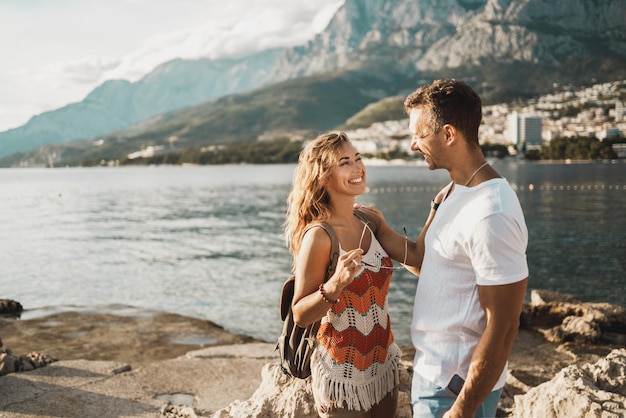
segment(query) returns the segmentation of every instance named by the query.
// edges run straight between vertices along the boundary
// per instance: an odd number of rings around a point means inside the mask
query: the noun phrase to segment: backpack
[[[292,305],[294,293],[295,275],[291,275],[284,283],[282,289],[280,307],[281,318],[284,322],[282,332],[275,347],[279,352],[281,369],[286,375],[302,379],[309,377],[311,373],[310,361],[315,345],[316,336],[320,326],[320,320],[303,328],[295,324],[292,311]],[[324,283],[331,277],[335,270],[339,255],[339,243],[336,233],[330,224],[323,222],[310,224],[307,229],[320,226],[325,229],[331,239],[331,249],[329,263],[324,279]],[[355,209],[354,214],[369,226],[372,231],[376,233],[376,224],[361,210]]]

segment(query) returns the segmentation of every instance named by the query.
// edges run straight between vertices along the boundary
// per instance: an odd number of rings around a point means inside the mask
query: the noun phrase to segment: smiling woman
[[[398,365],[401,354],[391,331],[387,300],[392,271],[380,269],[374,270],[361,266],[361,260],[373,258],[379,264],[391,264],[390,258],[371,233],[362,238],[362,223],[353,210],[356,197],[365,192],[366,170],[360,155],[349,141],[345,133],[331,133],[320,136],[308,144],[300,155],[288,201],[286,232],[290,251],[294,259],[295,286],[292,310],[294,320],[301,328],[319,322],[315,346],[311,360],[311,380],[316,409],[321,417],[335,416],[339,413],[352,414],[356,411],[369,411],[372,417],[394,416],[397,405],[399,380]],[[339,241],[339,254],[334,271],[329,271],[329,261],[332,256],[330,232],[318,227],[322,221],[335,232]]]
[[[356,416],[358,411],[369,412],[370,418],[394,416],[398,400],[400,349],[393,338],[387,298],[393,273],[392,260],[403,254],[403,262],[407,262],[408,239],[400,237],[400,245],[391,245],[391,239],[396,237],[387,226],[385,235],[389,247],[384,249],[372,229],[382,223],[380,211],[364,208],[354,209],[356,198],[366,191],[366,169],[361,157],[344,132],[321,135],[309,143],[300,154],[288,203],[285,233],[293,261],[295,280],[292,310],[294,322],[302,328],[319,322],[314,350],[311,358],[311,379],[316,408],[321,417]],[[331,249],[331,237],[328,228],[336,233],[339,243],[338,258]],[[417,260],[418,246],[411,242],[411,260]]]

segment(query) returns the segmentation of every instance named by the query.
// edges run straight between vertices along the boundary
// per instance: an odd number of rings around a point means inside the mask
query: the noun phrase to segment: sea
[[[28,169],[0,169],[0,299],[13,299],[24,305],[23,320],[63,310],[119,311],[121,306],[133,310],[158,310],[209,320],[233,332],[242,333],[271,342],[280,334],[279,296],[282,283],[290,273],[291,260],[283,234],[286,204],[295,164],[269,165],[177,166]],[[530,273],[529,288],[562,292],[590,302],[607,302],[626,307],[626,166],[625,162],[579,163],[553,163],[495,160],[491,165],[510,182],[520,199],[529,231],[528,260]],[[432,197],[450,181],[447,172],[415,164],[367,165],[368,190],[356,202],[382,209],[388,222],[400,232],[404,226],[412,237],[418,235],[427,215]],[[402,345],[410,344],[409,328],[417,278],[405,270],[395,271],[388,300],[396,339]]]

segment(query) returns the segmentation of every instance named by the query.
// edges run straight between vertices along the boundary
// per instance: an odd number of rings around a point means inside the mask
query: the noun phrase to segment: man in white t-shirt
[[[508,183],[486,161],[479,146],[478,132],[482,116],[482,109],[480,97],[464,82],[455,80],[439,80],[421,87],[406,98],[404,105],[410,119],[411,149],[420,152],[431,170],[447,169],[452,181],[433,201],[432,206],[437,212],[425,236],[425,251],[421,270],[413,270],[419,275],[411,331],[412,340],[416,350],[412,391],[413,417],[454,417],[495,416],[498,401],[506,378],[508,357],[519,327],[519,320],[526,291],[528,272],[526,253],[528,235],[523,213],[516,195]]]

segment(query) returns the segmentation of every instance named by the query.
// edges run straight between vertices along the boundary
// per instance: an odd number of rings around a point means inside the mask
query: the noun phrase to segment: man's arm
[[[468,417],[474,417],[477,409],[493,389],[499,378],[505,366],[519,328],[519,322],[527,286],[528,279],[526,278],[521,281],[511,284],[490,286],[478,286],[478,293],[480,301],[486,315],[487,325],[472,357],[468,376],[462,389],[452,407],[444,416],[445,418]]]
[[[425,236],[433,220],[436,213],[436,208],[432,207],[430,211],[423,227],[415,241],[409,240],[403,235],[396,231],[388,225],[381,211],[374,207],[370,206],[359,206],[363,209],[367,210],[377,218],[377,226],[376,237],[390,257],[397,261],[405,263],[405,267],[418,277],[419,275],[425,251]],[[439,205],[442,201],[450,185],[448,185],[439,191],[433,201]]]
[[[391,258],[402,263],[411,271],[419,270],[423,261],[424,251],[424,237],[427,230],[435,215],[435,210],[431,209],[426,222],[415,242],[394,230],[386,221],[381,211],[374,207],[370,206],[360,206],[361,209],[366,210],[377,219],[376,238]]]
[[[422,263],[424,258],[425,250],[425,236],[435,216],[437,208],[443,201],[450,192],[450,188],[454,185],[450,183],[439,191],[433,201],[426,221],[422,229],[415,242],[415,250],[416,258],[411,262],[407,262],[406,268],[416,276],[420,277]]]

